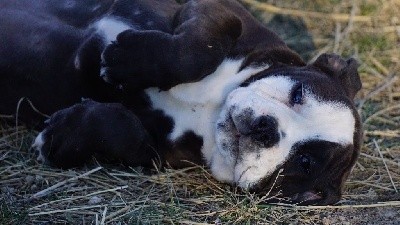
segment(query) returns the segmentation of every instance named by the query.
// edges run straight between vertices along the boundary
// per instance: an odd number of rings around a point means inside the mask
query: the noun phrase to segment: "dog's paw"
[[[94,104],[93,101],[86,100],[81,103],[54,113],[46,122],[46,127],[36,138],[32,146],[38,161],[45,164],[63,168],[68,168],[83,165],[92,154],[92,149],[88,147],[90,145],[91,135],[94,135],[89,128],[96,125],[90,116],[91,105]]]
[[[142,47],[143,47],[141,36],[137,31],[128,30],[123,32],[117,36],[117,40],[108,45],[103,52],[101,56],[101,66],[100,75],[105,81],[114,85],[120,88],[125,85],[136,86],[140,81],[140,77],[137,75],[141,72],[137,65],[142,65],[139,57],[143,51]]]

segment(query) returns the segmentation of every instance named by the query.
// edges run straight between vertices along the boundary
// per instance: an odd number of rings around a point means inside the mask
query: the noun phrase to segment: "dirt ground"
[[[168,169],[150,174],[142,168],[129,168],[101,163],[94,161],[83,168],[63,171],[38,164],[30,151],[30,145],[37,132],[29,130],[20,125],[5,125],[6,117],[1,118],[0,129],[0,224],[325,224],[400,224],[400,81],[399,77],[400,61],[400,0],[316,0],[312,1],[300,0],[242,0],[243,4],[261,21],[274,30],[294,49],[311,62],[318,55],[325,52],[334,52],[346,57],[355,57],[361,64],[359,71],[364,87],[355,99],[363,120],[364,130],[364,144],[358,161],[346,185],[342,200],[336,206],[305,206],[271,205],[264,203],[268,196],[256,196],[250,193],[244,193],[232,187],[216,182],[204,167],[196,166],[181,170]]]

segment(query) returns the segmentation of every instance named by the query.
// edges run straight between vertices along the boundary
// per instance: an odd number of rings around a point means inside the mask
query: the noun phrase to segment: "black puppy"
[[[193,0],[181,5],[172,0],[105,0],[101,1],[55,0],[3,0],[0,4],[0,102],[0,114],[14,114],[17,102],[26,96],[39,111],[52,115],[33,145],[39,155],[38,159],[65,168],[81,165],[94,154],[115,158],[129,165],[151,165],[154,160],[175,167],[185,166],[187,161],[207,164],[216,179],[259,192],[279,193],[296,204],[332,204],[340,199],[342,187],[358,155],[361,139],[360,121],[353,104],[354,95],[361,87],[355,60],[344,60],[335,55],[322,55],[314,63],[307,65],[274,34],[254,19],[238,2],[231,0]],[[36,113],[27,107],[20,107],[18,116],[30,124],[38,120]],[[87,100],[75,105],[81,97],[87,97],[104,103]]]

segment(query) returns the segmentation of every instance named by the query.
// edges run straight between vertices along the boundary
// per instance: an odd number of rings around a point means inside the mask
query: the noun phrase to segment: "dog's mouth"
[[[242,135],[237,128],[235,124],[231,114],[229,113],[226,117],[226,119],[217,123],[217,131],[219,134],[220,138],[218,138],[219,142],[219,149],[224,153],[228,153],[236,158],[237,158],[239,151],[239,142]]]
[[[229,112],[225,117],[225,120],[219,122],[217,125],[219,145],[219,150],[221,155],[225,156],[225,160],[229,161],[229,164],[233,166],[232,170],[236,171],[234,177],[234,182],[243,188],[248,188],[247,176],[257,171],[257,165],[252,165],[247,168],[242,167],[247,154],[251,154],[265,148],[264,144],[254,139],[256,133],[251,128],[251,121],[254,120],[252,116],[244,115],[248,112],[237,115]]]

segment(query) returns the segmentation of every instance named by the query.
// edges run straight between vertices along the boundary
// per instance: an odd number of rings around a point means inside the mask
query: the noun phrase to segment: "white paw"
[[[45,159],[42,153],[42,148],[45,142],[43,135],[44,132],[42,132],[38,134],[38,135],[35,139],[34,143],[32,145],[33,150],[34,148],[35,154],[36,156],[37,154],[37,161],[41,162],[39,163],[44,163],[45,161]]]

